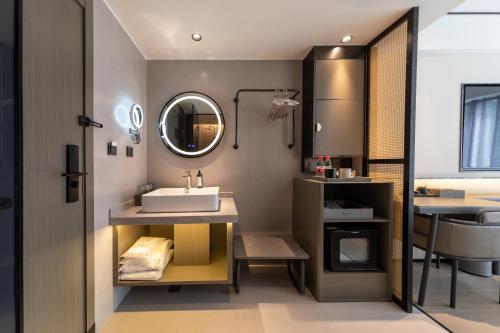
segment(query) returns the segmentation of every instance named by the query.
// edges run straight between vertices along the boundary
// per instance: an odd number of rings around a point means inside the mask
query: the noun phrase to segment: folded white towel
[[[173,246],[173,241],[169,239],[162,241],[160,246],[154,249],[148,257],[122,257],[120,261],[120,271],[138,271],[152,269],[159,269],[167,253]]]
[[[172,258],[174,254],[174,250],[170,249],[165,257],[160,268],[160,269],[140,271],[136,272],[120,272],[119,280],[152,280],[152,281],[161,279],[164,270]]]
[[[120,261],[120,265],[119,272],[134,272],[150,270],[156,270],[161,268],[164,262],[168,252],[173,246],[173,241],[169,239],[162,239],[159,245],[154,245],[152,249],[149,253],[147,257],[132,257],[122,256],[122,259]],[[134,243],[134,246],[125,253],[138,253],[137,248]]]
[[[167,248],[171,247],[172,240],[167,240],[165,238],[155,237],[141,237],[134,243],[135,244],[120,256],[123,258],[150,258],[154,253],[159,252],[163,249],[163,245],[165,241],[167,241]]]

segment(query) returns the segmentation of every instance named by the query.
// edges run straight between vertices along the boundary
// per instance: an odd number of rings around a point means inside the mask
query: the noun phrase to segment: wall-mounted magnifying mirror
[[[138,104],[133,104],[130,111],[130,121],[133,127],[129,129],[129,133],[131,134],[132,139],[134,143],[138,144],[141,142],[141,138],[139,130],[143,126],[144,120],[144,113],[141,106]]]
[[[132,106],[130,115],[132,124],[135,128],[135,129],[139,129],[143,126],[144,118],[144,114],[142,109],[140,105],[138,104],[137,104],[132,105]]]
[[[212,99],[204,94],[192,92],[186,92],[178,95],[172,98],[164,107],[161,113],[159,121],[159,129],[161,138],[164,144],[173,152],[178,155],[185,157],[199,157],[205,155],[214,150],[221,140],[223,135],[225,126],[223,114],[217,103]]]

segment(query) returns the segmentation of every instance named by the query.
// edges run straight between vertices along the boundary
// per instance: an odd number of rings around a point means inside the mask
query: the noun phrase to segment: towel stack
[[[119,280],[159,280],[162,276],[165,268],[173,257],[173,241],[170,239],[155,237],[141,237],[135,242],[133,246],[124,253],[121,257],[119,271]]]

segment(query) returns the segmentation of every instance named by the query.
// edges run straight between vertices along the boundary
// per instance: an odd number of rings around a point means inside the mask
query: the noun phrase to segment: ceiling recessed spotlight
[[[342,44],[343,43],[347,43],[351,41],[353,37],[351,36],[353,35],[347,35],[345,36],[341,39]]]
[[[198,41],[197,42],[202,40],[202,35],[199,33],[193,33],[191,36],[191,37],[194,41]]]

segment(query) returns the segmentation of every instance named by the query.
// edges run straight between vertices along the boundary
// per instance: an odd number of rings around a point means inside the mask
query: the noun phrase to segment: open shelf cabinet
[[[208,264],[192,265],[176,265],[175,261],[173,258],[165,269],[161,280],[151,281],[123,281],[118,279],[118,270],[120,257],[140,236],[149,236],[170,238],[174,240],[174,257],[175,259],[175,238],[174,225],[113,225],[113,246],[114,250],[113,261],[113,271],[114,285],[119,286],[147,286],[170,285],[216,284],[232,284],[233,238],[233,223],[216,223],[214,224],[209,224],[209,250],[210,252]]]
[[[337,183],[328,183],[307,179],[295,179],[294,187],[293,237],[310,255],[310,259],[306,263],[306,285],[318,301],[390,301],[392,297],[392,271],[393,267],[392,248],[393,184],[389,182]],[[378,262],[378,270],[330,271],[325,263],[325,234],[327,226],[350,226],[369,226],[377,229],[379,233]],[[373,208],[374,217],[370,219],[324,219],[324,206],[325,200],[349,200]]]

